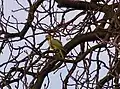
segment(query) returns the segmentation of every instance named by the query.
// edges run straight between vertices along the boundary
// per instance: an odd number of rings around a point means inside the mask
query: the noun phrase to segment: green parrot
[[[46,39],[48,40],[48,44],[49,44],[51,49],[58,51],[58,52],[62,59],[64,58],[63,52],[65,52],[64,48],[62,44],[59,40],[55,39],[53,39],[53,37],[49,35],[46,35]]]

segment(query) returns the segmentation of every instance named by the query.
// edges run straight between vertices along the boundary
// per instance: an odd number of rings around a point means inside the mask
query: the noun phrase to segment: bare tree
[[[0,54],[1,52],[0,61],[0,88],[2,89],[5,87],[9,89],[21,89],[21,87],[24,89],[41,89],[41,88],[45,89],[49,88],[50,81],[48,74],[53,73],[50,75],[56,75],[57,71],[61,71],[59,75],[62,85],[61,89],[69,89],[70,86],[73,89],[119,89],[120,87],[119,77],[120,71],[120,52],[119,42],[120,38],[119,34],[120,24],[120,0],[91,0],[90,2],[86,1],[74,0],[24,0],[24,3],[19,0],[13,0],[19,8],[13,8],[15,9],[10,11],[12,11],[13,15],[6,16],[5,9],[6,5],[4,0],[1,0],[0,4]],[[57,55],[56,50],[50,49],[45,36],[49,34],[56,39],[61,41],[64,46],[65,52],[63,52],[64,59]],[[21,22],[15,14],[17,13],[25,13],[26,17],[20,14],[22,18],[25,22]],[[66,74],[62,74],[64,70],[66,70]],[[47,82],[44,80],[47,79]]]

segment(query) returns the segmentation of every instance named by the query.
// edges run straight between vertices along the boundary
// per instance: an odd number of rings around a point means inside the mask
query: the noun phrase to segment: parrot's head
[[[50,35],[46,35],[46,39],[49,40],[52,38]]]

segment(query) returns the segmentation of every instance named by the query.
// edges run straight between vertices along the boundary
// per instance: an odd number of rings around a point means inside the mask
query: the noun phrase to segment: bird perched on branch
[[[46,35],[46,38],[48,41],[50,48],[56,51],[58,51],[58,53],[61,57],[63,60],[64,57],[63,52],[65,52],[64,48],[62,44],[59,40],[55,39],[51,36],[50,35]]]

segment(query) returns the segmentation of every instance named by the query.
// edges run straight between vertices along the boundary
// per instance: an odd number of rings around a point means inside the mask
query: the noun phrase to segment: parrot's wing
[[[51,42],[52,46],[56,48],[57,49],[65,51],[63,46],[62,45],[62,44],[59,40],[55,39],[51,40]]]
[[[62,42],[60,40],[56,39],[53,40],[55,41],[62,46]]]
[[[67,53],[66,52],[66,50],[65,52],[63,45],[62,47],[62,43],[58,40],[56,39],[52,39],[54,40],[51,40],[51,43],[53,47],[54,48],[58,50],[59,50],[59,54],[60,54],[63,59],[64,57],[63,52]]]
[[[53,39],[52,41],[51,39],[51,45],[59,48],[62,47],[62,43],[58,40],[57,39]]]

